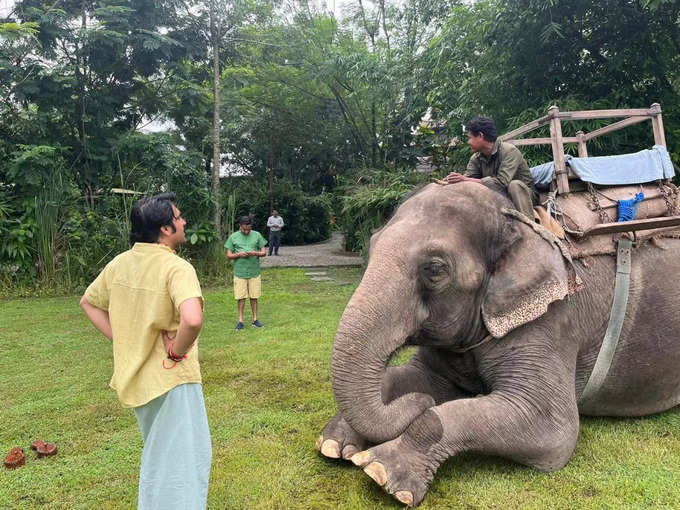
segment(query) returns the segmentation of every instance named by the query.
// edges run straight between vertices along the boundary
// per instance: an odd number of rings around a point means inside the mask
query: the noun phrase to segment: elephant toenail
[[[367,451],[363,451],[353,455],[350,460],[357,466],[362,466],[368,463],[370,457],[370,453]]]
[[[350,445],[345,446],[342,451],[342,458],[346,460],[349,460],[353,455],[359,451],[355,446],[350,444]]]
[[[319,435],[316,441],[315,445],[315,449],[318,451],[320,451],[323,440],[323,435]]]
[[[413,496],[411,492],[409,491],[397,491],[394,495],[396,499],[400,501],[402,503],[410,507],[414,506],[413,505]]]
[[[329,439],[324,441],[321,447],[321,453],[325,456],[331,458],[340,458],[340,450],[338,442],[331,439]]]
[[[375,481],[378,485],[383,486],[387,481],[387,475],[386,471],[384,467],[381,463],[377,462],[371,462],[365,469],[364,467],[364,472]]]

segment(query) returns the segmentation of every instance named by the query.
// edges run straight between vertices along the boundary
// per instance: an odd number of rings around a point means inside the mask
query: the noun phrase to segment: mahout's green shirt
[[[268,243],[259,232],[251,230],[247,237],[239,230],[231,235],[225,243],[224,247],[233,253],[237,253],[253,251],[258,251]],[[245,279],[254,278],[260,275],[260,264],[259,257],[251,256],[252,257],[234,259],[234,265],[233,272],[236,277]]]

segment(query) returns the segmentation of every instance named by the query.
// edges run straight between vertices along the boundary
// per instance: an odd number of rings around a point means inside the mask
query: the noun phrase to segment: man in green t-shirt
[[[258,258],[266,255],[265,247],[267,242],[259,232],[251,230],[251,220],[247,215],[240,218],[240,228],[229,237],[224,246],[227,250],[227,258],[234,260],[233,272],[234,276],[234,296],[238,303],[238,322],[235,328],[237,331],[243,329],[243,315],[246,298],[250,299],[253,322],[252,326],[260,328],[264,325],[257,319],[258,307],[258,299],[261,293],[260,263]]]

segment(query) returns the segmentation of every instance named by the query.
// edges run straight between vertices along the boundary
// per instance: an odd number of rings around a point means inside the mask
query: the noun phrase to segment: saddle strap
[[[632,243],[630,239],[623,238],[618,241],[616,275],[614,295],[609,321],[604,338],[602,342],[598,356],[579,403],[584,403],[595,398],[603,383],[609,371],[616,350],[623,324],[628,301],[630,282],[632,250]]]

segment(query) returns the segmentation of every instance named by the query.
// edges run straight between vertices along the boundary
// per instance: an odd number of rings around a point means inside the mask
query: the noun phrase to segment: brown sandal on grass
[[[57,452],[57,448],[56,444],[47,442],[40,440],[36,440],[31,443],[31,449],[36,450],[39,458],[55,455]]]
[[[31,449],[33,450],[37,450],[39,446],[40,447],[42,448],[47,443],[44,441],[40,440],[36,440],[31,442]]]
[[[4,460],[4,464],[6,468],[10,469],[14,469],[24,465],[25,463],[25,455],[22,448],[17,446],[12,448],[7,456]]]

